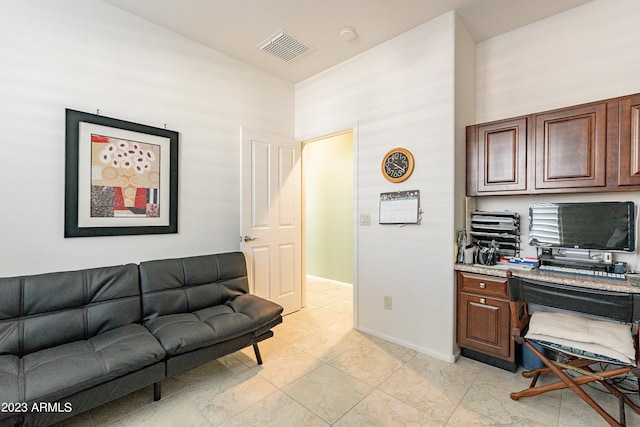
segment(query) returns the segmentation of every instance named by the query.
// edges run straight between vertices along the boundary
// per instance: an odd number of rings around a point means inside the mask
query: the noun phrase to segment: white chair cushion
[[[573,314],[554,312],[534,312],[531,317],[528,332],[525,338],[536,341],[543,345],[562,351],[571,353],[587,358],[600,361],[602,360],[635,366],[635,352],[633,335],[630,326],[611,321],[597,320]]]

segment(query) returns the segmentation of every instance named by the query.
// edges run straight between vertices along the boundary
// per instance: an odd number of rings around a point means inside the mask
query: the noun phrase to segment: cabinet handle
[[[486,284],[483,282],[482,281],[479,285],[479,286],[481,289],[485,289],[486,288]]]
[[[485,298],[480,298],[480,302],[481,304],[485,304],[486,301]]]

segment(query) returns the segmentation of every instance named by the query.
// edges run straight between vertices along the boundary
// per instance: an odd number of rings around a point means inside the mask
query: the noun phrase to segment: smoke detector
[[[286,62],[289,62],[298,57],[314,49],[281,30],[258,45],[259,49],[276,57]]]
[[[357,36],[357,34],[353,28],[349,27],[345,27],[340,31],[339,35],[342,40],[346,41],[350,41],[354,40]]]

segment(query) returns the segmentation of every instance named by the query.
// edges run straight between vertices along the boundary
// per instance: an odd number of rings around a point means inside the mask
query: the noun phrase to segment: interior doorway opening
[[[302,154],[303,204],[303,222],[304,268],[307,276],[328,279],[335,282],[352,285],[354,281],[354,192],[354,132],[350,130],[303,142]]]

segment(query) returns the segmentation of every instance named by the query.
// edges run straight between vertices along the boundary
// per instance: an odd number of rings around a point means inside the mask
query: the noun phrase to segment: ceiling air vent
[[[272,55],[286,62],[289,62],[313,49],[281,30],[263,42],[258,47],[259,49]]]

